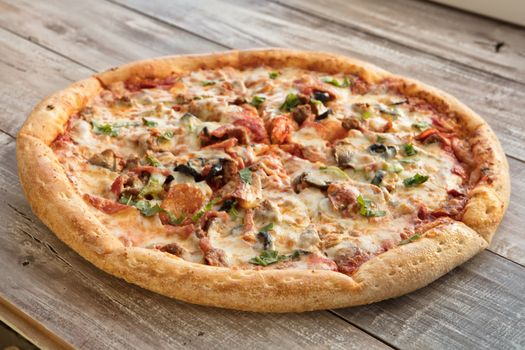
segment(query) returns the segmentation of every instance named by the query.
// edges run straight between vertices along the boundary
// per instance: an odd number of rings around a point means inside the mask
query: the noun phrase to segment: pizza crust
[[[399,296],[425,286],[476,254],[487,246],[503,216],[509,200],[510,188],[507,162],[500,145],[490,127],[471,110],[449,95],[415,81],[395,76],[369,64],[334,55],[276,49],[265,50],[233,51],[208,55],[178,56],[142,61],[111,70],[74,84],[41,102],[28,117],[17,138],[17,158],[21,183],[34,212],[62,240],[82,256],[103,270],[143,287],[171,297],[198,304],[261,312],[294,312],[359,305]],[[192,263],[159,251],[135,247],[126,247],[103,226],[73,187],[49,145],[63,131],[69,116],[81,110],[89,99],[99,93],[103,86],[135,75],[142,78],[164,78],[172,74],[193,69],[229,66],[240,68],[262,64],[278,67],[292,66],[329,72],[357,73],[368,82],[377,82],[386,79],[396,79],[405,83],[404,92],[408,95],[419,96],[434,104],[438,103],[458,115],[466,127],[474,156],[479,166],[480,182],[470,191],[463,222],[446,220],[422,234],[422,238],[412,243],[396,247],[365,262],[352,277],[337,272],[314,270],[245,270],[216,267]]]

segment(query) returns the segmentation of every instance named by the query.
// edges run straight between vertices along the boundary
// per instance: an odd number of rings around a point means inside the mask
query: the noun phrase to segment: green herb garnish
[[[260,232],[267,232],[273,229],[274,224],[273,223],[269,223],[271,224],[268,224],[263,227],[258,231]]]
[[[280,73],[276,71],[273,71],[269,73],[269,78],[272,79],[276,79],[280,74]]]
[[[365,120],[371,117],[371,112],[367,110],[363,112],[362,112],[361,117],[364,121]]]
[[[154,157],[150,155],[146,155],[145,160],[149,165],[156,167],[160,167],[161,165],[161,163]]]
[[[146,118],[142,118],[143,125],[150,127],[155,127],[157,124],[157,122],[148,120]]]
[[[300,101],[296,93],[290,93],[289,94],[288,93],[284,102],[280,107],[279,109],[282,111],[289,111],[294,108],[300,104]]]
[[[417,186],[424,183],[425,182],[429,179],[429,176],[422,175],[418,173],[416,173],[413,177],[407,178],[406,178],[403,182],[406,187],[410,187]]]
[[[102,123],[104,124],[98,123],[99,122],[93,120],[91,123],[94,131],[97,134],[102,134],[107,135],[113,137],[118,136],[118,132],[117,128],[108,123]]]
[[[286,255],[279,255],[278,251],[274,250],[263,250],[260,254],[260,255],[249,260],[250,263],[253,264],[257,265],[266,266],[279,262],[286,259]]]
[[[408,238],[408,239],[403,240],[398,244],[400,245],[404,245],[410,243],[411,243],[417,240],[421,237],[420,234],[414,234],[414,235]]]
[[[168,216],[169,224],[175,226],[182,224],[182,223],[186,218],[187,216],[184,214],[182,214],[178,217],[177,217],[172,213],[168,211],[163,209],[163,212]]]
[[[158,138],[159,140],[164,142],[172,139],[174,135],[172,131],[165,131],[165,132],[161,134]]]
[[[250,104],[257,108],[267,99],[263,96],[260,96],[256,95],[254,96],[253,96],[251,101]]]
[[[144,186],[138,195],[139,198],[144,198],[149,195],[156,199],[157,199],[159,194],[163,191],[163,184],[166,178],[162,175],[153,173],[150,177],[147,184]]]
[[[239,174],[240,178],[242,182],[246,184],[251,185],[252,181],[252,173],[250,169],[249,168],[245,168],[241,170],[240,169]]]
[[[422,131],[431,127],[431,124],[425,121],[420,121],[422,122],[417,122],[411,125],[414,127]]]
[[[210,80],[205,80],[207,81],[202,81],[200,84],[205,87],[206,86],[211,86],[216,84],[216,81]]]
[[[371,208],[372,204],[373,203],[369,200],[364,199],[360,194],[357,198],[357,202],[359,207],[359,211],[360,215],[367,217],[382,217],[386,215],[386,211],[380,210],[374,210]]]
[[[413,145],[414,144],[409,143],[404,145],[404,152],[406,155],[407,156],[412,156],[417,154],[417,152]]]
[[[311,253],[309,251],[301,250],[294,250],[292,254],[286,255],[279,255],[278,251],[274,250],[263,250],[260,255],[249,260],[250,263],[255,265],[266,266],[286,260],[298,260],[301,255],[307,255]]]
[[[192,218],[191,218],[193,222],[197,222],[204,214],[212,209],[213,205],[214,205],[220,201],[218,199],[214,199],[212,200],[206,204],[206,206],[198,212],[193,215]]]
[[[331,77],[327,77],[322,79],[323,82],[328,83],[337,87],[341,88],[345,88],[350,86],[351,84],[348,78],[346,77],[345,76],[342,82],[340,82],[336,79]]]
[[[157,203],[152,204],[152,202],[145,200],[133,201],[131,196],[127,197],[123,196],[119,199],[119,203],[127,205],[132,206],[138,209],[143,216],[150,217],[165,210]]]

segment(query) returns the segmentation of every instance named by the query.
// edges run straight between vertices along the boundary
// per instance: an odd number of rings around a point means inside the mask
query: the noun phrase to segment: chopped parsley
[[[403,181],[404,185],[407,187],[412,187],[417,186],[424,183],[425,182],[429,179],[429,176],[418,174],[420,173],[416,173],[413,177],[407,178]]]
[[[360,194],[357,198],[357,201],[359,209],[359,214],[365,217],[382,217],[386,215],[386,211],[380,210],[374,210],[370,207],[372,207],[372,202],[369,200],[364,199]]]
[[[290,111],[301,103],[296,93],[290,93],[288,94],[287,94],[286,98],[283,104],[278,108],[282,111],[286,111],[288,112]]]
[[[267,266],[281,261],[286,259],[286,255],[279,255],[278,251],[274,250],[263,250],[260,254],[259,256],[254,257],[248,261],[251,262],[249,263],[256,265]]]
[[[350,86],[351,84],[348,78],[346,77],[345,76],[342,82],[341,82],[334,78],[330,77],[327,77],[322,79],[323,82],[333,85],[340,88],[345,88]]]
[[[252,183],[252,173],[250,169],[249,168],[245,168],[239,171],[239,176],[242,182],[246,184],[251,185]]]
[[[421,238],[420,234],[414,234],[414,235],[408,238],[409,239],[402,240],[399,244],[399,245],[403,245],[414,242],[420,238]]]
[[[205,87],[206,86],[211,86],[216,84],[216,81],[210,80],[204,80],[206,81],[202,81],[200,84]]]
[[[420,121],[422,122],[417,122],[411,125],[414,127],[422,131],[427,129],[431,127],[431,124],[425,121]]]
[[[182,214],[178,217],[177,217],[172,213],[168,211],[163,209],[163,212],[168,216],[169,224],[175,226],[182,224],[182,223],[186,218],[187,216],[183,214]]]
[[[260,232],[267,232],[273,229],[274,224],[273,223],[269,223],[271,224],[268,224],[263,227],[258,231]]]
[[[153,173],[150,177],[147,183],[142,189],[139,194],[138,193],[139,198],[144,198],[147,196],[151,196],[156,199],[158,199],[158,195],[163,191],[163,184],[166,178],[162,175]]]
[[[251,101],[250,104],[257,108],[267,99],[263,96],[260,96],[256,95],[254,96],[253,96]]]
[[[138,209],[143,216],[150,217],[164,211],[164,209],[160,207],[160,205],[156,202],[152,204],[152,201],[145,200],[133,201],[131,196],[127,197],[123,196],[119,199],[119,203],[127,205],[132,206]]]
[[[157,124],[157,122],[149,120],[145,119],[147,118],[142,118],[143,125],[150,127],[155,127]]]
[[[218,199],[214,199],[207,203],[205,207],[193,215],[192,218],[191,218],[193,222],[197,222],[204,214],[212,209],[213,205],[214,205],[219,201]]]
[[[276,79],[280,74],[280,73],[276,71],[273,71],[269,73],[269,78],[272,79]]]
[[[174,135],[172,131],[165,131],[165,132],[161,134],[158,138],[159,140],[165,142],[163,141],[168,141],[172,139]]]
[[[107,135],[113,137],[118,136],[118,128],[108,123],[98,123],[98,122],[94,120],[91,122],[94,132],[97,134],[102,134]]]
[[[417,154],[417,152],[413,145],[414,144],[408,143],[410,144],[405,144],[403,149],[406,156],[412,156]]]
[[[363,112],[362,112],[361,117],[364,121],[365,120],[371,117],[371,115],[370,111],[367,110]]]
[[[147,163],[148,164],[155,167],[160,167],[161,165],[161,163],[154,157],[150,155],[146,155],[145,160]]]
[[[298,260],[301,255],[307,255],[311,253],[309,251],[301,250],[294,250],[292,254],[286,255],[279,255],[278,251],[274,250],[263,250],[260,255],[253,258],[249,260],[250,263],[255,265],[266,266],[286,260]]]

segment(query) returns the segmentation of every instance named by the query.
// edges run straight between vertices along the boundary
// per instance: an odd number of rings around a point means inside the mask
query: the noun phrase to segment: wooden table
[[[525,349],[525,150],[525,29],[430,3],[395,0],[335,0],[331,1],[297,0],[269,1],[98,0],[80,1],[56,0],[0,0],[0,245],[0,318],[37,345],[50,348],[131,349],[190,347],[195,348],[340,348],[459,349],[464,348]],[[403,297],[367,306],[300,314],[256,314],[196,306],[169,299],[126,283],[95,268],[58,240],[32,213],[20,189],[15,162],[15,135],[32,107],[45,96],[95,72],[136,59],[180,53],[193,53],[263,46],[274,46],[335,52],[364,59],[394,72],[416,78],[454,94],[485,118],[497,133],[508,155],[512,176],[512,196],[509,210],[492,244],[487,250],[424,289]]]

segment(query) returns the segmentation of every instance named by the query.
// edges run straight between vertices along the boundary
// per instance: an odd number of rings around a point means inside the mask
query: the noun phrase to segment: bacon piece
[[[203,253],[206,264],[212,266],[227,266],[225,257],[225,253],[222,249],[214,248],[212,247],[210,242],[207,237],[202,237],[199,242],[199,247]]]
[[[306,257],[306,262],[309,269],[325,270],[338,271],[338,267],[336,263],[332,260],[328,258],[319,255],[313,254],[308,254],[307,259]]]
[[[236,198],[238,201],[240,206],[244,208],[251,208],[255,207],[259,203],[262,198],[262,189],[261,178],[257,171],[252,174],[252,179],[251,184],[244,183],[237,175],[233,180],[229,182],[219,191],[218,196],[223,199]]]
[[[235,120],[233,123],[234,125],[246,128],[249,132],[251,136],[252,142],[263,143],[268,143],[268,135],[265,128],[262,120],[258,117],[253,117],[249,116],[251,117],[246,117],[242,119]]]
[[[203,147],[203,149],[223,149],[227,150],[237,145],[238,141],[236,138],[229,138],[229,139]]]
[[[113,214],[126,209],[131,207],[126,205],[101,197],[95,196],[85,193],[83,196],[84,199],[97,209],[102,211],[108,214]]]
[[[425,130],[415,137],[416,140],[420,141],[424,141],[429,137],[432,135],[437,134],[439,134],[439,131],[436,129],[430,128]]]
[[[224,221],[226,221],[230,219],[230,217],[226,212],[222,211],[218,211],[212,210],[213,211],[208,211],[204,213],[200,219],[199,223],[202,230],[206,231],[210,228],[209,227],[214,220],[218,218]]]
[[[206,198],[200,189],[190,184],[181,183],[183,184],[176,184],[170,187],[168,194],[161,204],[162,208],[168,211],[178,218],[182,216],[190,216],[197,212],[204,204]],[[169,224],[169,217],[164,213],[160,213],[159,215],[163,224]]]
[[[194,231],[195,233],[195,227],[193,223],[189,223],[179,226],[166,225],[163,227],[165,227],[167,235],[175,235],[179,236],[183,239],[187,239]],[[187,221],[191,220],[189,217]]]
[[[329,185],[327,190],[327,194],[330,201],[335,210],[341,211],[344,216],[350,216],[353,211],[354,213],[357,209],[357,192],[353,187],[343,184],[339,184],[335,183]]]
[[[224,125],[212,131],[208,136],[201,136],[201,142],[206,145],[208,145],[222,141],[227,139],[234,138],[238,140],[238,144],[245,145],[249,143],[249,137],[248,132],[245,127],[239,126],[228,125]]]
[[[174,242],[158,247],[157,249],[163,252],[167,252],[168,253],[176,256],[181,257],[184,251],[184,250],[181,246]]]
[[[347,249],[342,249],[334,259],[334,260],[337,265],[339,272],[349,275],[353,274],[363,263],[370,259],[370,255],[362,251],[358,248],[349,248]]]
[[[125,175],[119,175],[114,181],[111,186],[111,192],[115,194],[118,198],[124,188],[124,184],[127,180],[127,176]]]
[[[302,127],[311,127],[315,129],[317,134],[323,139],[327,141],[332,142],[347,137],[348,131],[343,125],[341,121],[332,119],[325,119],[318,122],[311,122],[307,121],[303,123]]]

